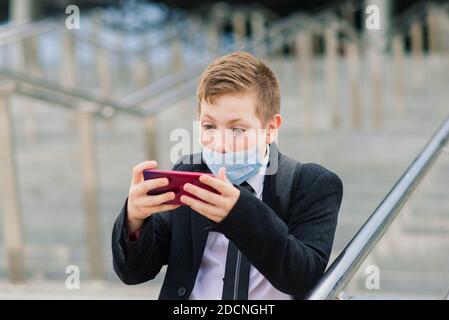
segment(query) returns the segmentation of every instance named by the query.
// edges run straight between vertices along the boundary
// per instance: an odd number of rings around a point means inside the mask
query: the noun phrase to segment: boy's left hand
[[[225,169],[223,166],[219,171],[217,178],[209,175],[200,175],[199,181],[213,188],[219,192],[218,194],[212,192],[189,183],[184,184],[184,190],[196,196],[202,200],[198,200],[188,196],[183,195],[179,200],[204,216],[217,223],[221,222],[229,213],[237,201],[240,195],[240,190],[237,188],[227,179]]]

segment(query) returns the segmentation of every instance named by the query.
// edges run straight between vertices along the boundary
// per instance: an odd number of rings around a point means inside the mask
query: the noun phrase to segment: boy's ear
[[[283,120],[281,115],[280,114],[276,114],[267,124],[267,128],[266,143],[270,144],[274,141],[275,141],[278,135],[278,131],[280,128],[282,124]]]

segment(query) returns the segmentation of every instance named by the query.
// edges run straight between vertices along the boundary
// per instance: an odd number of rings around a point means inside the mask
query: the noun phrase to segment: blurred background
[[[177,142],[170,138],[173,129],[182,128],[191,133],[195,116],[195,92],[198,78],[204,67],[216,57],[241,48],[268,62],[280,80],[282,97],[281,112],[285,121],[279,136],[280,150],[304,163],[317,162],[337,173],[344,182],[344,196],[330,264],[337,257],[419,153],[449,113],[449,1],[370,0],[364,1],[187,1],[131,1],[0,0],[0,299],[43,298],[72,299],[156,299],[162,282],[164,271],[153,281],[136,286],[123,285],[113,272],[110,243],[112,226],[127,196],[133,166],[147,159],[157,159],[161,169],[171,169],[170,149]],[[440,299],[449,288],[449,151],[443,145],[443,151],[395,220],[346,287],[344,296],[355,299],[387,298]],[[80,268],[80,290],[66,288],[66,268],[72,265]],[[380,288],[371,289],[366,286],[368,265],[378,266],[380,273]],[[66,22],[75,11],[65,11],[70,4],[79,7],[79,28],[72,29]],[[370,4],[379,10],[379,29],[370,11],[365,11]]]

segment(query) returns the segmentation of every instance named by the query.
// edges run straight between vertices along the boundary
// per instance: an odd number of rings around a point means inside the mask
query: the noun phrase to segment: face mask
[[[205,162],[213,174],[217,175],[220,168],[225,166],[227,178],[234,184],[238,185],[245,181],[249,178],[257,174],[262,164],[262,160],[257,147],[251,149],[234,152],[220,153],[204,147],[202,149],[202,156]]]

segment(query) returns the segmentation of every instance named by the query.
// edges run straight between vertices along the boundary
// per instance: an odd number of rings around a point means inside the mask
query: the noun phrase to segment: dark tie
[[[238,249],[234,242],[229,240],[227,255],[226,260],[225,274],[223,286],[222,300],[248,300],[248,294],[250,271],[250,262]],[[254,189],[245,181],[240,186],[253,193],[254,193]]]

